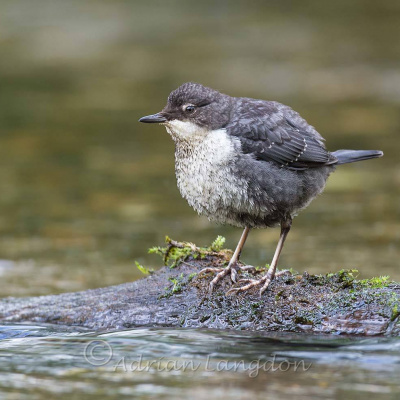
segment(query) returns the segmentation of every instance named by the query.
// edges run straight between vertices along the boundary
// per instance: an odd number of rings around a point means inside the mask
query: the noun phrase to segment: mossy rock
[[[261,298],[257,289],[236,295],[226,295],[231,286],[230,280],[226,277],[210,296],[208,292],[208,286],[214,274],[196,275],[204,267],[225,267],[231,255],[231,251],[222,249],[224,240],[220,238],[209,247],[200,248],[190,243],[180,243],[167,238],[167,247],[156,248],[151,251],[160,254],[168,265],[136,282],[81,292],[28,298],[8,298],[0,301],[0,320],[4,323],[29,322],[40,323],[51,323],[80,326],[98,330],[108,330],[147,326],[152,326],[274,331],[368,335],[387,335],[394,336],[400,334],[400,285],[390,281],[388,277],[358,280],[356,270],[343,270],[325,275],[293,274],[278,276]],[[262,268],[247,276],[258,277],[264,273]],[[144,273],[148,270],[140,266]]]

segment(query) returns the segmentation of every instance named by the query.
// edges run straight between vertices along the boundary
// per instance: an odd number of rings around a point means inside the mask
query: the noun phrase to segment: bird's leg
[[[211,294],[216,284],[222,280],[226,276],[230,273],[231,275],[231,280],[236,283],[237,271],[238,267],[237,263],[239,259],[242,250],[247,238],[250,229],[249,227],[245,227],[234,253],[232,257],[229,262],[228,266],[218,273],[211,282],[209,287],[209,291]]]
[[[233,288],[228,291],[228,293],[237,293],[246,291],[256,286],[262,285],[260,292],[260,296],[266,291],[269,285],[276,275],[276,271],[277,265],[279,258],[281,252],[286,238],[290,230],[291,226],[291,219],[281,223],[281,232],[280,237],[273,259],[269,268],[267,274],[258,280],[252,280],[246,285],[239,288]],[[277,274],[285,273],[288,271],[282,271]]]
[[[241,268],[237,264],[237,263],[246,240],[250,229],[249,227],[246,227],[243,232],[233,255],[229,262],[228,266],[224,268],[206,268],[200,271],[199,274],[203,273],[214,272],[218,272],[217,274],[211,282],[209,287],[209,291],[211,294],[216,284],[222,280],[226,276],[229,274],[231,275],[231,280],[236,283],[237,269]]]

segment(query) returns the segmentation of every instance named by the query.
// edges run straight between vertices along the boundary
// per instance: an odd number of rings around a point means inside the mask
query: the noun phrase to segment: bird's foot
[[[230,263],[227,267],[223,268],[214,268],[210,267],[202,269],[198,274],[199,277],[201,274],[212,273],[216,273],[216,275],[210,283],[209,288],[209,294],[211,295],[216,285],[223,280],[226,276],[230,274],[231,281],[236,284],[238,271],[250,271],[254,272],[256,267],[250,266],[240,266],[236,263]]]
[[[238,282],[248,283],[246,285],[238,288],[232,288],[226,293],[229,294],[238,294],[238,293],[247,291],[252,288],[258,286],[262,286],[259,293],[261,297],[265,291],[266,291],[273,279],[277,276],[283,275],[291,272],[287,270],[282,270],[284,271],[275,272],[277,273],[273,274],[269,272],[264,276],[260,279],[243,279]]]
[[[198,277],[203,274],[213,273],[217,273],[222,271],[226,268],[209,267],[203,269],[198,272],[197,277]]]

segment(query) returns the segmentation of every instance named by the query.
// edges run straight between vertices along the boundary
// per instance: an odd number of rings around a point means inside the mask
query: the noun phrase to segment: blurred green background
[[[186,81],[196,81],[232,95],[276,100],[291,106],[310,122],[325,137],[328,148],[382,149],[385,158],[341,167],[331,176],[324,194],[296,219],[279,266],[320,273],[346,268],[359,268],[364,276],[387,275],[400,281],[400,167],[400,2],[396,0],[280,1],[148,1],[0,0],[0,274],[0,295],[33,295],[86,289],[134,280],[141,276],[134,266],[134,259],[150,267],[160,267],[161,259],[147,255],[147,247],[162,244],[165,235],[203,245],[210,243],[219,233],[227,237],[227,247],[234,248],[241,233],[237,228],[217,226],[198,216],[179,195],[174,176],[173,143],[163,127],[139,125],[138,117],[161,110],[170,91]],[[270,262],[279,234],[278,229],[252,231],[241,259],[259,265]]]

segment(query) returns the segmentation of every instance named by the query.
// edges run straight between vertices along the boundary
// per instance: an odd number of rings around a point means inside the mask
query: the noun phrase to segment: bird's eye
[[[188,105],[184,107],[184,111],[188,113],[192,113],[194,112],[196,107],[195,106],[190,104],[191,105]]]

